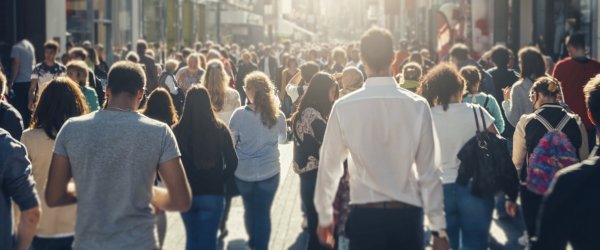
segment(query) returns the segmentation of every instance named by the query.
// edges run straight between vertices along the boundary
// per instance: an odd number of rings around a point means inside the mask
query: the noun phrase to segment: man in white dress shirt
[[[337,101],[334,105],[327,126],[320,154],[321,155],[314,202],[319,216],[318,236],[323,244],[329,247],[334,245],[333,233],[334,223],[332,206],[338,186],[338,182],[343,173],[342,162],[348,158],[350,181],[350,199],[351,211],[346,226],[346,230],[351,250],[362,249],[424,249],[423,230],[424,217],[427,218],[429,229],[433,232],[435,249],[447,249],[446,224],[443,205],[443,192],[439,167],[439,150],[430,109],[425,99],[397,86],[391,73],[390,68],[393,58],[393,40],[389,31],[379,28],[372,28],[365,33],[361,39],[360,52],[368,77],[364,87]]]

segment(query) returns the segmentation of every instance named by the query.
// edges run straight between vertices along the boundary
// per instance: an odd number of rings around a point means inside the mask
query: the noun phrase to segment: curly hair
[[[442,105],[445,112],[448,108],[452,97],[464,91],[464,80],[460,76],[455,66],[448,63],[442,63],[432,68],[422,79],[422,85],[419,92],[422,96],[426,98],[431,106]]]

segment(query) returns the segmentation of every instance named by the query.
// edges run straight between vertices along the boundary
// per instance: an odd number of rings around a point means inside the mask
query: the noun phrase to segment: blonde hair
[[[220,112],[222,109],[225,102],[226,95],[227,85],[229,81],[229,77],[226,72],[223,63],[217,59],[212,59],[207,64],[206,71],[203,75],[201,80],[201,84],[207,89],[210,96],[212,106],[215,112]]]
[[[259,113],[263,124],[270,129],[276,124],[277,120],[277,108],[275,104],[274,95],[272,94],[274,90],[274,86],[268,76],[264,73],[256,71],[249,74],[245,77],[244,82],[246,87],[246,91],[254,91],[255,96],[253,102],[255,106],[255,111]]]
[[[73,60],[66,65],[67,73],[68,74],[71,72],[76,72],[78,76],[77,82],[79,86],[85,87],[89,85],[88,80],[89,75],[88,69],[89,69],[85,62],[83,61],[77,60]]]
[[[169,59],[165,64],[165,69],[170,70],[168,71],[174,72],[179,64],[179,62],[177,60],[173,59]]]
[[[186,61],[189,68],[190,62],[189,64],[190,60],[191,59],[195,59],[197,63],[197,68],[201,68],[201,63],[200,54],[196,53],[193,53],[189,55],[186,59]]]

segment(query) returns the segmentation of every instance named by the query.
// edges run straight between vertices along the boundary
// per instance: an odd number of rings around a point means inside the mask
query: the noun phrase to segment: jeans
[[[315,208],[314,203],[314,196],[317,176],[318,170],[314,170],[306,173],[300,174],[300,193],[305,215],[306,215],[308,227],[308,244],[306,248],[308,250],[310,250],[327,249],[321,245],[317,236],[316,232],[318,224],[318,215]]]
[[[17,109],[21,116],[23,120],[23,125],[26,129],[28,127],[30,122],[32,113],[29,109],[28,105],[29,101],[29,94],[30,82],[22,82],[18,83],[14,83],[12,86],[13,93],[14,95],[10,98],[9,102]]]
[[[491,225],[494,207],[494,196],[482,198],[472,195],[469,188],[456,184],[444,184],[444,206],[447,224],[447,231],[450,241],[451,249],[476,250],[484,250],[488,248],[489,229]]]
[[[181,214],[185,227],[187,240],[186,245],[186,249],[190,250],[195,249],[202,249],[213,250],[217,249],[217,233],[223,212],[224,204],[224,196],[218,195],[198,195],[192,197],[192,204],[190,210]]]
[[[249,238],[249,247],[256,250],[267,250],[269,245],[271,226],[271,209],[275,194],[279,184],[280,175],[278,174],[273,177],[262,181],[250,182],[244,181],[237,178],[235,180],[241,195],[245,211],[244,214],[245,225]]]
[[[352,207],[346,225],[346,233],[349,240],[350,250],[424,250],[423,229],[423,209],[419,207],[402,208],[398,209],[374,208],[366,208]]]
[[[32,241],[30,250],[68,250],[72,249],[72,244],[74,240],[73,236],[68,237],[54,238],[42,238],[35,236]]]

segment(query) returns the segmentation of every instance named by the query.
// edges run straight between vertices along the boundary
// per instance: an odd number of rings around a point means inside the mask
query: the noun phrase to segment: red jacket
[[[568,57],[555,64],[553,75],[562,84],[564,99],[567,105],[577,114],[581,117],[587,129],[593,128],[593,126],[587,115],[587,112],[583,90],[584,87],[590,79],[600,73],[600,63],[593,59],[573,59],[572,57]]]

